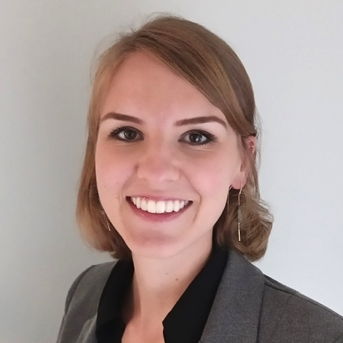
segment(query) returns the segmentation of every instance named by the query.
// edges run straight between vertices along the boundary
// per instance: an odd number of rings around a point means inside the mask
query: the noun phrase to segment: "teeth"
[[[174,203],[174,211],[177,212],[180,210],[180,203],[177,199]]]
[[[167,200],[166,207],[166,212],[168,213],[172,212],[174,207],[173,205],[173,201],[169,200],[168,202]]]
[[[136,197],[131,197],[130,199],[137,208],[141,209],[150,213],[166,213],[177,212],[183,208],[187,205],[189,201],[179,200],[158,201],[156,202],[152,200],[148,200],[144,198]]]
[[[141,209],[145,211],[147,211],[147,202],[144,198],[142,199],[141,200]]]
[[[158,201],[156,204],[155,213],[164,213],[166,210],[166,203],[163,201]]]
[[[148,200],[147,205],[147,211],[151,213],[156,213],[156,202],[151,200]]]

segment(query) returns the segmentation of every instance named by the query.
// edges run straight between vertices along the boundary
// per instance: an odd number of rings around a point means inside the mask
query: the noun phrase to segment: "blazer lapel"
[[[86,321],[84,325],[76,343],[97,343],[97,340],[95,335],[96,327],[96,321],[97,315],[93,316],[93,317]]]
[[[249,262],[242,256],[238,253],[232,250],[229,254],[227,265],[225,269],[210,313],[200,341],[202,343],[224,343],[228,342],[233,343],[253,343],[257,342],[258,330],[264,287],[264,276],[260,270]]]

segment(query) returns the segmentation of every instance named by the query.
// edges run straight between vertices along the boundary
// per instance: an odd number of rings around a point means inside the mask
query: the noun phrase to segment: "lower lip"
[[[127,200],[130,206],[134,212],[136,214],[141,218],[149,221],[158,222],[165,222],[173,220],[179,217],[191,206],[192,202],[190,202],[183,208],[177,212],[164,213],[160,214],[152,213],[139,209],[133,204],[129,198],[127,198]]]

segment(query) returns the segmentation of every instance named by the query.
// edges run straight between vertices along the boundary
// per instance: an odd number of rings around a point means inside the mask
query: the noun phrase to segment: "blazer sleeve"
[[[302,294],[287,287],[268,277],[266,277],[265,291],[261,316],[259,342],[278,343],[286,343],[290,342],[295,343],[301,342],[322,343],[343,343],[343,317],[321,304],[307,297]]]
[[[58,335],[57,343],[76,343],[82,332],[87,326],[87,322],[96,320],[98,306],[103,289],[112,270],[116,262],[105,263],[91,266],[80,274],[72,284],[69,290],[66,298],[64,315],[62,321]]]
[[[78,286],[80,282],[84,276],[90,269],[94,267],[93,265],[82,272],[73,282],[71,286],[68,291],[65,303],[64,315],[63,316],[58,335],[57,342],[58,343],[62,342],[61,341],[62,332],[63,332],[65,328],[66,316],[68,312],[70,304]]]
[[[333,342],[334,343],[343,343],[343,333],[341,336],[337,338],[338,339]]]

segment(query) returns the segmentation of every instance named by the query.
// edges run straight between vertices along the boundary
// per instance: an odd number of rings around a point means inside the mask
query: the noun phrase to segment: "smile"
[[[144,198],[138,197],[129,197],[129,198],[134,205],[139,209],[146,212],[153,213],[161,214],[165,213],[178,212],[186,206],[189,202],[190,201],[180,200],[170,200],[164,201],[162,200],[156,201]]]

